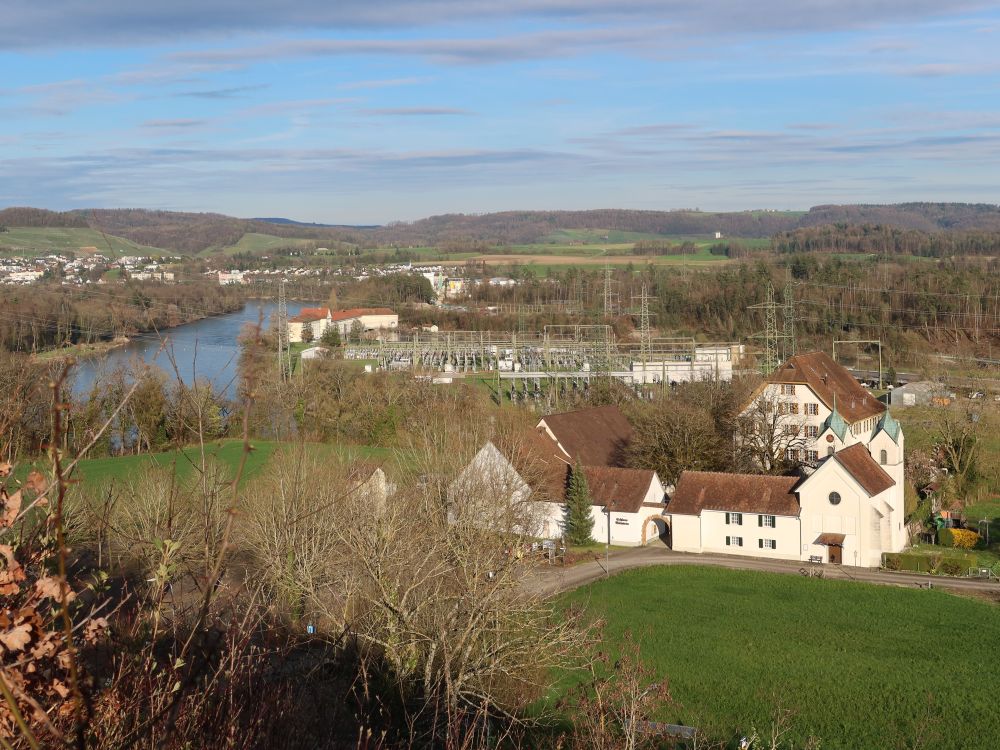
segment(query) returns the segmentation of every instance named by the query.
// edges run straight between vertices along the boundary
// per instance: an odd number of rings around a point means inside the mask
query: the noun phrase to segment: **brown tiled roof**
[[[846,534],[832,533],[821,533],[817,538],[814,543],[815,544],[823,545],[842,546],[846,538]]]
[[[874,496],[894,486],[895,482],[873,458],[864,444],[859,443],[836,452],[833,456],[864,489],[870,496]]]
[[[828,408],[833,409],[835,395],[837,411],[851,424],[870,417],[881,415],[887,408],[856,381],[850,372],[821,350],[791,357],[766,378],[766,383],[779,384],[806,384]]]
[[[296,316],[290,318],[290,322],[310,322],[325,319],[329,312],[328,308],[323,307],[321,308],[302,308]]]
[[[611,467],[600,467],[584,466],[583,470],[588,486],[593,504],[607,507],[610,511],[634,513],[640,509],[654,477],[654,472],[650,470],[630,469]]]
[[[359,317],[365,315],[391,315],[396,314],[392,309],[384,308],[356,308],[334,311],[332,314],[332,321],[341,321]]]
[[[610,405],[545,416],[543,420],[572,461],[588,466],[616,466],[621,464],[621,452],[631,439],[633,428],[617,406]]]
[[[564,502],[570,469],[570,465],[554,441],[541,430],[526,430],[509,439],[499,439],[494,441],[494,445],[538,495],[536,499],[557,502]]]
[[[793,489],[798,481],[798,477],[771,476],[690,471],[683,471],[666,508],[666,512],[697,516],[703,510],[711,510],[769,514],[788,516],[797,516],[799,512],[799,502]]]

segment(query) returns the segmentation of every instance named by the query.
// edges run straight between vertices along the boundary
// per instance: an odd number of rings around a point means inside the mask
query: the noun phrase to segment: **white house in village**
[[[616,407],[610,406],[551,415],[540,420],[535,429],[502,446],[487,442],[459,475],[449,490],[452,508],[451,519],[455,523],[464,517],[492,527],[544,538],[563,536],[566,517],[565,495],[571,471],[578,462],[586,476],[592,500],[593,540],[618,545],[639,545],[664,533],[667,525],[663,518],[665,494],[657,472],[607,465],[616,460],[631,434],[631,426]]]
[[[303,329],[307,324],[312,330],[313,339],[318,340],[328,328],[335,327],[341,336],[345,337],[353,331],[359,329],[364,333],[382,335],[394,334],[398,326],[398,315],[388,308],[356,308],[344,310],[331,310],[325,306],[318,308],[304,308],[295,316],[289,319],[288,324],[289,342],[296,343],[302,341]]]
[[[766,399],[766,407],[785,417],[777,427],[804,430],[803,448],[805,456],[792,456],[813,463],[800,478],[702,472],[683,472],[663,516],[669,525],[671,548],[682,551],[723,553],[806,561],[813,560],[854,566],[877,567],[883,553],[901,551],[908,542],[904,524],[904,437],[901,427],[884,406],[861,387],[847,371],[824,354],[817,352],[794,357],[779,367],[757,391],[747,409],[762,407],[759,399]]]

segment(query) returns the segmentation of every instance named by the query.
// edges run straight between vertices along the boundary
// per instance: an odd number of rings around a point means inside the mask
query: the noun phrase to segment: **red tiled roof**
[[[621,462],[621,452],[631,439],[632,427],[620,410],[612,405],[549,415],[540,420],[539,425],[544,422],[573,462],[578,461],[585,466],[618,466]]]
[[[894,486],[895,482],[873,458],[866,447],[861,442],[836,452],[832,455],[864,489],[870,496],[874,496]]]
[[[342,321],[367,315],[391,315],[396,314],[392,309],[381,307],[383,308],[354,308],[334,311],[332,314],[332,321]]]
[[[494,445],[537,494],[535,499],[553,502],[564,502],[570,468],[569,464],[557,445],[547,434],[540,430],[526,430],[518,433],[512,438],[494,440]]]
[[[799,480],[795,477],[720,473],[714,472],[683,471],[666,508],[666,512],[697,516],[703,510],[708,510],[759,513],[788,516],[797,516],[799,512],[799,501],[793,489]]]
[[[640,509],[654,477],[654,472],[650,470],[584,466],[583,471],[585,475],[593,504],[607,507],[610,511],[634,513]]]
[[[298,314],[290,319],[290,322],[312,322],[326,318],[329,312],[328,308],[322,307],[320,308],[302,308]]]
[[[837,411],[851,424],[870,417],[881,415],[887,408],[858,383],[851,373],[821,350],[792,357],[780,366],[765,380],[769,384],[806,384],[828,408],[833,409],[835,396]]]

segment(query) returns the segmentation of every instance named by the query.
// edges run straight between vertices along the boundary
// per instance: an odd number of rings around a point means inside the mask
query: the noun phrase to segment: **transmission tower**
[[[604,273],[604,288],[603,292],[604,314],[605,317],[613,317],[616,313],[616,302],[614,290],[614,282],[611,269],[610,264],[606,263]]]
[[[652,346],[651,341],[650,312],[649,303],[653,298],[648,292],[647,286],[644,284],[638,297],[633,297],[633,299],[638,300],[640,304],[639,310],[640,324],[640,357],[644,367],[645,373],[645,367],[650,358]]]
[[[279,378],[283,381],[288,380],[291,376],[290,345],[288,326],[287,301],[286,294],[286,280],[282,279],[279,283],[278,309],[276,315],[276,320],[278,347],[278,370]]]
[[[796,355],[795,317],[794,312],[794,294],[791,283],[787,282],[784,288],[783,301],[783,336],[784,352],[783,359],[787,359]]]
[[[763,350],[760,362],[760,369],[763,375],[768,375],[775,370],[782,360],[795,355],[794,313],[794,302],[791,284],[786,285],[782,303],[776,302],[773,285],[768,281],[766,289],[765,302],[750,306],[749,310],[763,310],[765,317],[765,328],[763,332],[754,334],[752,338],[763,340]],[[783,325],[779,332],[778,321],[778,313],[780,307],[783,317]]]

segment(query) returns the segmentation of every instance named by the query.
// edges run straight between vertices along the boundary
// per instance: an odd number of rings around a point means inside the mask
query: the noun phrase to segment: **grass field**
[[[111,235],[104,236],[98,231],[86,228],[33,228],[11,227],[8,231],[0,234],[0,252],[15,255],[41,255],[55,253],[61,251],[69,251],[79,254],[109,253],[109,244],[114,255],[160,256],[169,253],[163,249],[142,245]]]
[[[614,654],[623,634],[629,630],[640,646],[644,663],[669,682],[674,704],[656,718],[703,728],[713,736],[727,739],[770,727],[774,708],[793,710],[792,735],[798,748],[810,735],[821,738],[823,748],[910,748],[919,733],[927,748],[994,748],[1000,735],[1000,711],[995,710],[1000,681],[993,659],[1000,646],[1000,610],[994,605],[933,591],[902,589],[784,575],[683,566],[634,570],[577,590],[563,597],[563,605],[585,605],[588,617],[605,619],[604,647]],[[548,697],[556,701],[579,677],[562,674]]]
[[[74,477],[85,486],[98,486],[111,481],[135,478],[152,467],[173,467],[179,479],[184,480],[194,475],[195,467],[200,465],[200,447],[191,446],[184,449],[159,453],[88,459],[81,460]],[[309,448],[325,455],[336,453],[345,457],[384,460],[392,459],[397,453],[391,449],[378,447],[322,444],[309,443]],[[234,476],[241,459],[243,448],[242,440],[229,439],[206,443],[206,455],[218,462]],[[274,441],[252,440],[252,450],[247,460],[244,479],[251,479],[265,467],[281,444]],[[20,465],[16,474],[22,482],[31,467],[27,465]]]
[[[262,253],[281,248],[312,248],[317,244],[315,240],[286,238],[258,233],[245,233],[236,244],[221,248],[221,252],[227,255],[231,255],[239,253]],[[210,255],[220,252],[220,248],[210,248],[201,252],[202,255]]]

